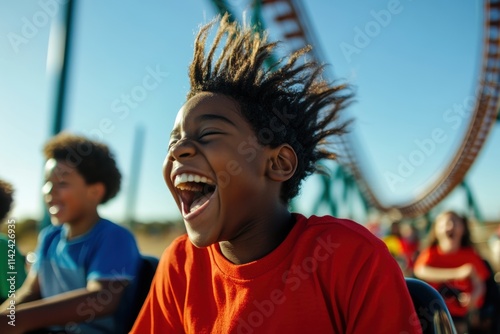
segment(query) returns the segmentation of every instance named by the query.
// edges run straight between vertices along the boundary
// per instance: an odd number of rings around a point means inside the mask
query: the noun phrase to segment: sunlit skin
[[[281,184],[294,173],[296,165],[296,155],[288,144],[275,148],[265,147],[256,143],[256,135],[247,121],[240,113],[238,102],[223,95],[204,92],[193,96],[179,111],[171,135],[168,152],[163,169],[165,181],[182,213],[188,235],[192,243],[198,247],[205,247],[218,242],[225,257],[234,263],[246,263],[262,257],[277,247],[285,237],[292,226],[290,213],[286,204],[281,201],[279,196]],[[183,195],[182,189],[203,189],[209,189],[205,197],[198,195],[193,197],[203,197],[202,204],[195,208],[190,209],[194,192],[185,191]],[[192,182],[174,185],[175,178],[183,174],[196,175],[206,182],[197,184]]]
[[[102,198],[104,191],[103,183],[87,184],[82,176],[78,173],[77,169],[67,163],[53,159],[49,159],[46,163],[45,168],[45,182],[42,188],[45,202],[50,214],[51,222],[55,225],[66,223],[69,229],[68,237],[72,238],[82,234],[90,230],[99,219],[99,216],[96,208]]]

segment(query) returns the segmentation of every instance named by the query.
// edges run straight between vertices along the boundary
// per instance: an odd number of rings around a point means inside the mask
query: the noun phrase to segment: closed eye
[[[68,186],[70,184],[66,181],[58,181],[60,182],[56,182],[55,181],[54,186],[60,188],[64,188]]]
[[[170,151],[174,145],[179,141],[177,140],[171,140],[169,143],[168,147],[168,151]]]
[[[208,131],[201,133],[198,138],[199,140],[199,141],[203,142],[207,140],[211,136],[224,134],[223,132],[217,131]]]

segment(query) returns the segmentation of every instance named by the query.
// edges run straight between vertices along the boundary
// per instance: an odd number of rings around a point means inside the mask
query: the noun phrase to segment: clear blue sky
[[[469,120],[467,116],[457,117],[457,108],[470,106],[478,78],[483,24],[482,2],[476,1],[453,3],[442,1],[365,1],[361,4],[350,1],[328,1],[310,0],[304,5],[331,71],[336,77],[346,79],[356,87],[358,97],[348,112],[356,120],[353,132],[365,173],[380,199],[387,204],[403,203],[415,196],[440,173],[461,140]],[[167,1],[86,0],[77,2],[74,42],[67,111],[64,126],[67,130],[101,139],[112,147],[124,177],[122,191],[118,197],[102,208],[102,214],[118,221],[124,218],[126,193],[129,187],[134,133],[136,126],[142,126],[146,132],[139,182],[136,218],[144,221],[174,219],[181,217],[163,181],[161,170],[174,117],[183,103],[188,88],[187,67],[191,59],[194,36],[200,24],[209,21],[215,14],[212,3],[207,0]],[[62,8],[58,0],[0,0],[0,103],[2,143],[0,147],[0,177],[12,182],[16,189],[16,203],[12,216],[40,218],[42,212],[41,192],[43,160],[41,150],[50,133],[55,95],[54,63],[47,53],[52,23]],[[499,125],[495,125],[482,152],[467,177],[485,216],[490,219],[500,219],[498,192],[500,184],[498,147],[500,143]],[[426,148],[421,163],[404,177],[404,182],[390,182],[388,177],[421,148]],[[304,186],[298,207],[307,213],[318,194],[316,181],[313,176]],[[442,204],[458,208],[465,203],[462,193],[456,192]],[[238,13],[251,1],[245,0],[228,1]],[[270,37],[279,38],[283,32],[270,23]],[[433,135],[437,130],[440,135],[437,143]]]

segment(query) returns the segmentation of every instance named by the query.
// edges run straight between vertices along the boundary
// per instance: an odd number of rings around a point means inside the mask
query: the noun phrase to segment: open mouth
[[[174,180],[174,185],[177,189],[180,199],[182,203],[183,213],[187,214],[195,212],[208,202],[210,198],[216,189],[215,183],[204,176],[194,174],[182,173],[184,174],[177,175]]]

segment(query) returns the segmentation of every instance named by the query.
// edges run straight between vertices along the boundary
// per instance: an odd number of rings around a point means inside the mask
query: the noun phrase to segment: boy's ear
[[[97,183],[90,184],[89,187],[89,193],[92,199],[94,199],[97,203],[101,203],[102,200],[105,194],[106,190],[104,183],[100,182],[95,182]]]
[[[268,166],[267,171],[268,176],[273,180],[279,182],[284,182],[291,178],[294,174],[296,170],[297,166],[297,156],[294,150],[291,146],[287,144],[283,144],[273,149],[272,155],[269,162]]]

